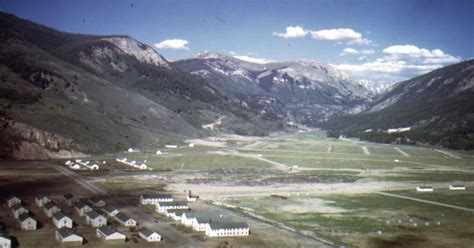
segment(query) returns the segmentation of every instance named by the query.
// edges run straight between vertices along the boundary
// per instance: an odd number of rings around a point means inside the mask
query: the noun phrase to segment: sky
[[[0,10],[67,32],[105,35],[125,34],[151,46],[170,61],[189,57],[201,51],[212,51],[259,63],[294,60],[315,60],[332,65],[344,71],[355,79],[382,82],[398,82],[438,68],[474,57],[474,1],[468,0],[321,0],[260,0],[200,0],[65,0],[0,0]]]

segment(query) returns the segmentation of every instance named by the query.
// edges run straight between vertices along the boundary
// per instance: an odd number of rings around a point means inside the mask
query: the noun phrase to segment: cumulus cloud
[[[357,50],[353,48],[345,48],[340,54],[341,56],[345,56],[347,54],[357,54],[361,53]]]
[[[273,35],[281,37],[286,39],[291,38],[300,38],[305,37],[308,33],[308,31],[303,29],[301,26],[288,26],[287,28],[286,26],[285,32],[282,33],[274,32]]]
[[[325,29],[319,30],[307,30],[300,26],[289,26],[285,28],[285,32],[273,32],[273,35],[281,37],[286,39],[291,38],[301,38],[307,36],[308,34],[314,39],[321,40],[334,41],[338,43],[338,44],[357,45],[376,46],[376,43],[368,39],[363,37],[361,33],[357,32],[352,29],[348,28]]]
[[[364,49],[359,51],[359,50],[352,48],[346,48],[339,54],[342,56],[344,56],[348,54],[371,54],[375,53],[375,50],[371,49]]]
[[[383,49],[384,56],[383,56],[372,61],[359,64],[351,64],[347,63],[334,66],[346,72],[353,77],[357,79],[365,79],[379,81],[395,82],[408,79],[418,75],[423,74],[447,65],[450,64],[459,62],[461,59],[445,53],[439,49],[430,50],[412,45],[393,45]]]
[[[187,45],[190,43],[186,40],[180,39],[168,39],[153,45],[159,49],[164,49],[183,50],[188,50],[189,48]]]
[[[452,56],[448,54],[445,54],[442,50],[438,49],[430,50],[422,48],[418,48],[417,46],[411,45],[394,45],[384,49],[383,52],[394,58],[408,58],[420,60],[419,61],[424,64],[437,64],[450,63],[454,63],[459,61],[459,59]]]
[[[357,39],[351,40],[347,42],[347,45],[358,45],[373,46],[377,46],[377,44],[371,40],[370,40],[366,38],[361,38]]]
[[[311,37],[315,39],[324,40],[329,40],[333,41],[340,40],[354,40],[361,39],[362,35],[359,33],[354,31],[354,30],[347,28],[339,28],[337,29],[326,29],[315,31],[310,31]]]
[[[234,55],[233,57],[237,59],[253,63],[262,64],[273,62],[275,61],[273,61],[268,59],[262,58],[257,58],[244,55]]]

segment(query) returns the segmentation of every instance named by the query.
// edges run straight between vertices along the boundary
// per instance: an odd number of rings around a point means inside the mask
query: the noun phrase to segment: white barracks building
[[[143,205],[150,205],[148,204],[154,205],[158,204],[160,202],[173,202],[173,198],[171,195],[163,194],[145,194],[140,196],[140,203]]]
[[[210,222],[209,227],[206,231],[206,235],[210,237],[219,237],[240,236],[248,236],[250,232],[249,227],[246,222],[218,222],[216,223],[211,223]]]

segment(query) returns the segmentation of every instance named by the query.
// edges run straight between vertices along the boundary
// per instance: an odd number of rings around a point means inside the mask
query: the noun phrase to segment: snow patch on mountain
[[[387,91],[394,85],[393,83],[385,82],[378,82],[370,80],[364,79],[355,80],[356,83],[364,87],[370,91],[375,94],[381,94]]]

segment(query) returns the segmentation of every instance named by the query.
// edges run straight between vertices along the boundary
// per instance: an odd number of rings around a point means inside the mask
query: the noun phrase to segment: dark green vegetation
[[[1,138],[10,149],[2,150],[2,156],[11,156],[27,158],[52,157],[51,153],[69,150],[90,153],[112,152],[125,149],[131,146],[142,146],[169,142],[178,143],[188,137],[198,137],[210,134],[200,126],[211,123],[221,116],[227,116],[220,127],[221,131],[255,135],[263,135],[271,131],[285,127],[279,119],[263,117],[256,111],[234,104],[218,92],[206,81],[177,69],[151,48],[127,36],[100,36],[65,33],[21,19],[9,14],[0,13],[0,106],[3,135],[9,135]]]
[[[396,142],[411,144],[426,143],[438,145],[456,149],[474,149],[474,89],[472,83],[474,79],[474,60],[470,60],[442,68],[421,76],[397,84],[393,89],[377,98],[372,104],[368,111],[354,116],[342,116],[329,120],[324,126],[332,136],[346,135],[352,137],[359,137],[366,140],[385,143]],[[390,133],[384,132],[390,128],[399,128],[401,127],[411,127],[410,132]]]

